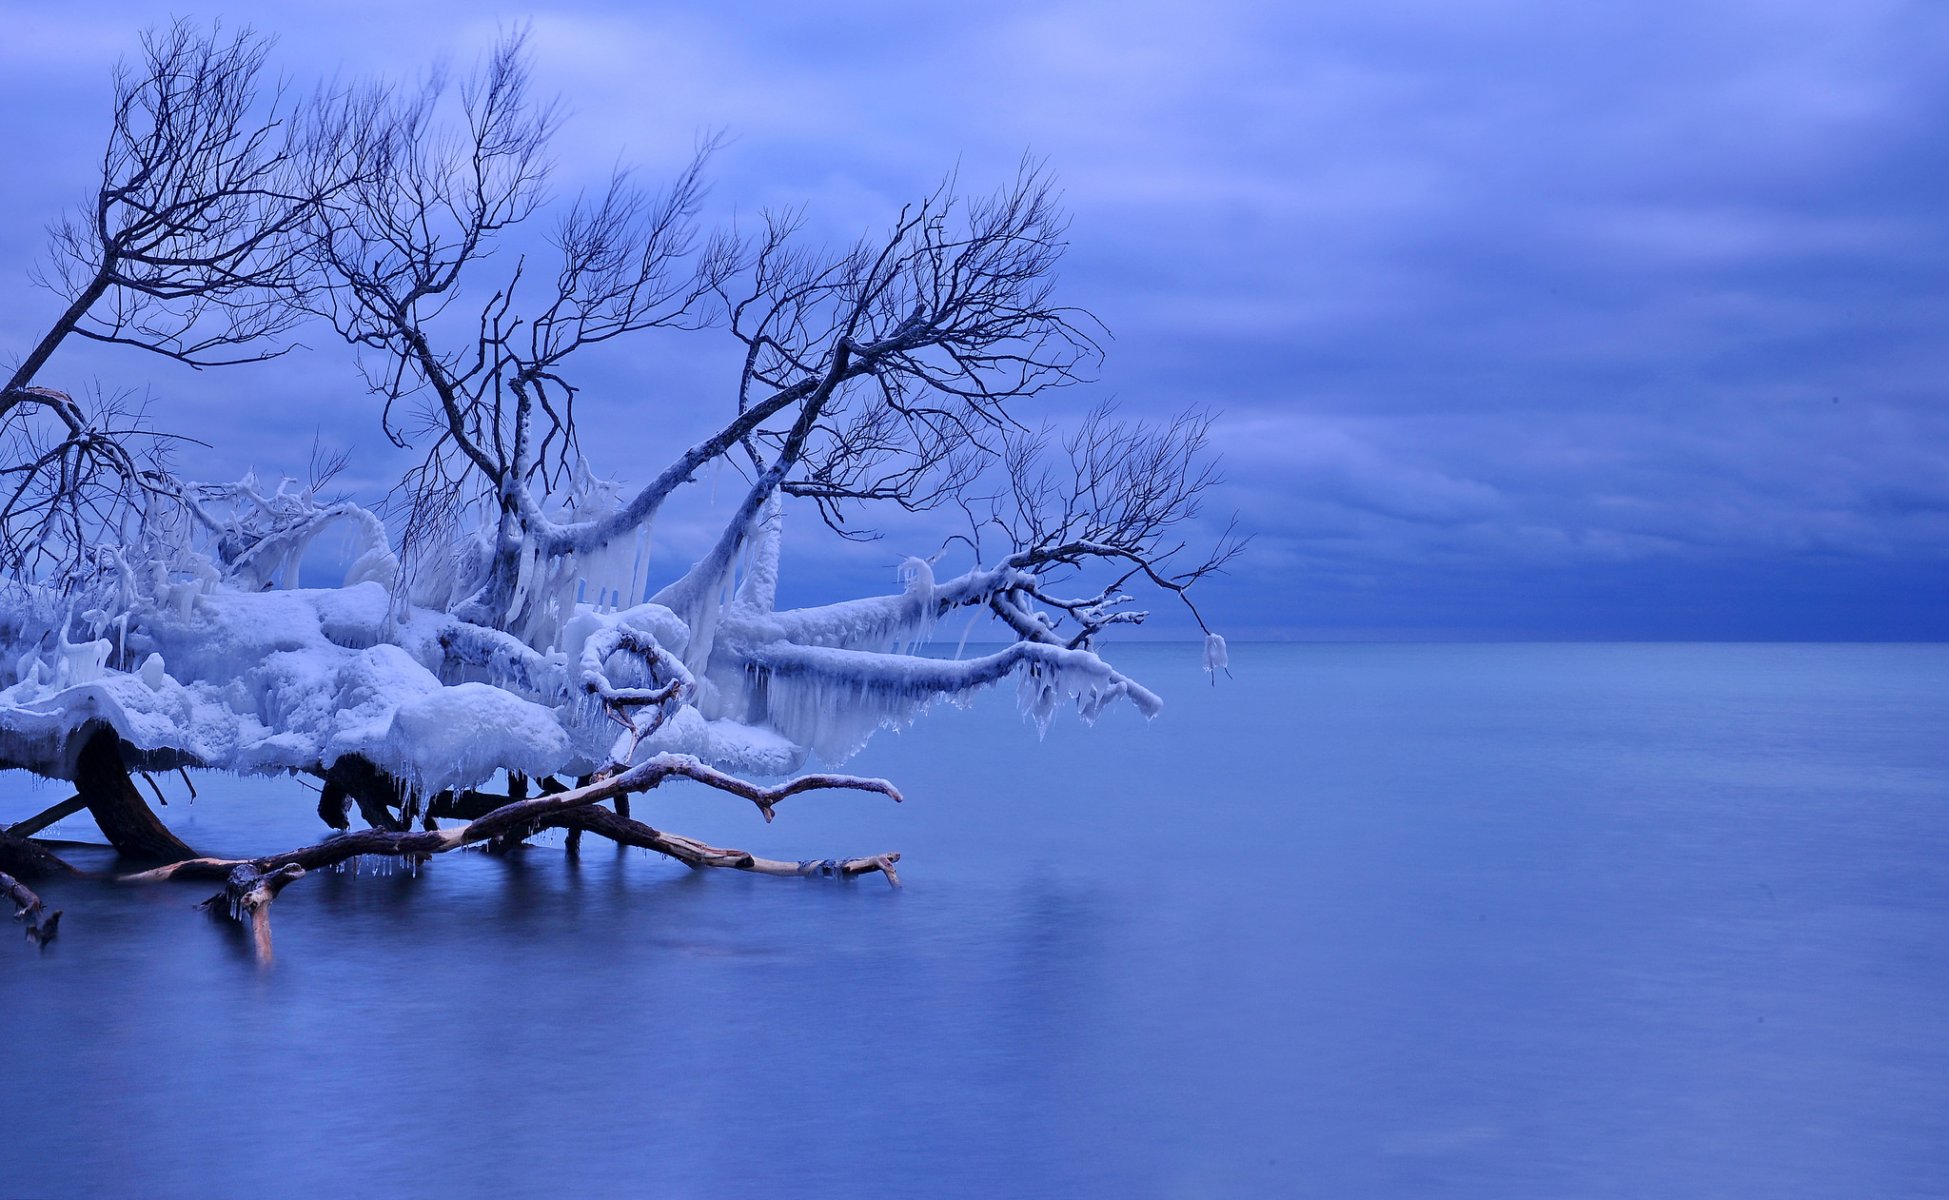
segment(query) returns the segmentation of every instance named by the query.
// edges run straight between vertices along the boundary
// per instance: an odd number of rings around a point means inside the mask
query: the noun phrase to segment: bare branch
[[[10,875],[0,871],[0,897],[15,906],[14,918],[24,922],[26,937],[38,947],[44,947],[56,934],[62,914],[61,910],[48,911],[38,895]]]
[[[806,790],[839,788],[874,791],[899,800],[899,792],[883,781],[847,776],[812,776],[773,788],[760,788],[710,770],[687,755],[660,755],[605,779],[548,796],[512,801],[458,828],[406,831],[372,829],[343,834],[295,851],[252,859],[192,858],[123,878],[131,882],[189,878],[227,878],[240,867],[264,876],[292,866],[309,872],[366,855],[419,856],[442,853],[509,835],[524,836],[544,828],[618,829],[642,844],[697,867],[723,867],[772,874],[822,874],[823,863],[785,864],[659,832],[632,822],[628,826],[586,815],[598,802],[651,790],[672,777],[690,778],[754,800],[769,819],[771,806],[786,797]],[[891,865],[897,854],[846,861],[830,874],[853,874],[879,869],[897,884]]]

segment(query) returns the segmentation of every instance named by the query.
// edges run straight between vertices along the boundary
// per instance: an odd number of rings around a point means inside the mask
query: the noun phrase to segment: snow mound
[[[379,755],[410,763],[408,779],[422,795],[478,783],[502,768],[537,777],[557,773],[571,757],[570,739],[553,711],[482,683],[462,683],[418,696],[398,706],[392,717],[388,749],[396,753]]]

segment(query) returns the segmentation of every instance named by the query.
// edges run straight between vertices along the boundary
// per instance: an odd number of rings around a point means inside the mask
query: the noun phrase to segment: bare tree
[[[333,180],[334,141],[262,78],[270,42],[246,29],[230,34],[182,21],[142,36],[139,59],[116,73],[111,125],[93,201],[52,229],[49,262],[35,279],[67,304],[19,361],[0,392],[0,566],[15,575],[80,565],[87,544],[103,533],[111,542],[152,491],[171,488],[156,438],[146,432],[139,410],[118,399],[92,402],[35,382],[56,350],[71,337],[131,346],[199,367],[259,359],[282,352],[278,339],[304,314],[290,302],[304,285],[298,235]]]
[[[315,294],[311,305],[360,351],[367,381],[384,402],[382,427],[397,446],[422,442],[425,455],[404,481],[407,553],[433,545],[444,551],[462,511],[482,502],[500,511],[495,558],[504,576],[532,531],[550,527],[542,512],[546,497],[566,494],[580,460],[569,359],[580,349],[651,328],[693,325],[709,279],[686,261],[697,245],[692,219],[702,194],[701,174],[710,146],[661,195],[651,195],[619,171],[598,196],[577,198],[557,221],[550,239],[556,262],[547,283],[529,283],[527,259],[518,259],[464,325],[442,320],[505,231],[533,215],[543,200],[550,165],[546,152],[558,111],[532,97],[520,34],[501,42],[482,69],[455,89],[441,72],[412,93],[376,88],[348,100],[340,124],[368,131],[361,157],[373,166],[333,204],[315,210],[310,255],[333,285]]]
[[[828,254],[804,247],[795,215],[767,214],[755,237],[701,237],[693,227],[707,145],[662,193],[650,197],[619,175],[599,197],[577,199],[555,225],[553,277],[537,285],[526,257],[513,261],[464,321],[448,317],[464,282],[482,271],[497,238],[543,203],[555,109],[531,95],[520,37],[507,39],[455,96],[444,76],[413,93],[362,98],[381,169],[349,190],[347,202],[320,209],[314,253],[336,286],[316,298],[346,340],[367,351],[366,377],[386,403],[386,430],[401,445],[423,437],[425,456],[406,481],[409,550],[452,539],[457,514],[488,505],[494,542],[461,610],[471,620],[503,630],[531,630],[546,591],[517,586],[539,563],[597,554],[649,523],[671,495],[707,464],[726,458],[748,474],[749,491],[718,549],[694,575],[707,579],[743,546],[753,517],[773,492],[809,499],[832,528],[861,537],[860,510],[879,504],[918,510],[965,498],[983,473],[1011,461],[1010,439],[1026,433],[1013,406],[1086,377],[1098,354],[1092,317],[1053,300],[1053,270],[1064,248],[1065,223],[1046,175],[1033,163],[993,196],[965,197],[952,179],[902,212],[887,233]],[[720,427],[619,503],[590,512],[571,492],[579,455],[573,356],[586,346],[655,327],[692,327],[720,320],[745,350],[733,407]],[[1183,504],[1147,523],[1123,521],[1120,555],[1189,512]],[[1192,456],[1203,441],[1179,436],[1160,444]],[[1079,542],[1055,557],[1072,560],[1095,550]],[[397,408],[417,401],[410,421]],[[440,125],[450,103],[455,127]]]
[[[618,171],[600,189],[556,203],[544,249],[521,235],[547,213],[556,106],[534,94],[519,33],[457,84],[438,71],[416,88],[368,87],[317,98],[300,115],[257,88],[264,43],[175,28],[146,40],[143,69],[124,74],[94,213],[57,231],[54,285],[70,306],[18,369],[0,403],[5,563],[37,597],[53,595],[42,562],[82,564],[97,541],[123,584],[70,639],[70,622],[0,610],[20,692],[37,700],[122,672],[99,688],[144,713],[140,747],[95,723],[94,707],[0,708],[0,731],[71,724],[61,739],[14,738],[21,767],[75,777],[79,795],[29,823],[86,805],[124,848],[184,862],[151,875],[226,878],[225,904],[254,919],[301,872],[364,853],[422,857],[470,845],[505,848],[546,827],[655,848],[688,864],[783,875],[893,873],[896,855],[789,863],[706,845],[633,821],[629,798],[679,778],[754,802],[767,821],[787,796],[841,788],[901,797],[887,782],[803,770],[815,758],[837,764],[878,729],[1010,677],[1038,723],[1069,699],[1087,720],[1116,700],[1155,715],[1161,700],[1098,656],[1100,633],[1147,618],[1134,596],[1147,587],[1184,602],[1207,634],[1207,665],[1224,657],[1189,592],[1239,551],[1228,527],[1210,550],[1191,549],[1183,533],[1216,483],[1204,413],[1146,425],[1098,405],[1063,425],[1028,420],[1041,399],[1091,378],[1101,351],[1095,318],[1055,298],[1067,222],[1046,171],[1028,161],[997,191],[971,194],[951,175],[875,233],[834,250],[812,243],[797,213],[765,213],[749,234],[698,229],[710,140],[658,191]],[[377,514],[319,494],[340,462],[315,462],[311,483],[187,485],[139,454],[140,422],[32,382],[68,334],[137,346],[198,366],[275,354],[301,312],[327,322],[355,351],[388,438],[421,454],[398,488],[404,563]],[[590,348],[656,330],[724,331],[741,354],[713,429],[630,488],[597,478],[584,439],[616,415],[582,401]],[[123,767],[185,763],[317,775],[321,818],[344,831],[353,800],[374,829],[267,859],[198,859],[153,820]],[[931,557],[906,560],[899,593],[778,610],[782,528],[789,498],[843,537],[875,537],[881,517],[950,507],[968,522]],[[735,470],[744,484],[707,553],[653,589],[648,526],[704,470]],[[362,545],[341,591],[282,598],[311,540],[348,522]],[[999,652],[948,660],[914,652],[936,622],[957,609],[998,619],[1014,640]],[[963,545],[974,562],[945,580],[934,566]],[[146,656],[139,666],[104,634],[111,624]],[[499,771],[505,793],[477,790]]]

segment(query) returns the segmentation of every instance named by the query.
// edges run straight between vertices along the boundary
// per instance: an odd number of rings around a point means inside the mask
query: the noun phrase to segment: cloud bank
[[[293,78],[415,71],[439,51],[465,63],[503,27],[530,19],[543,82],[563,92],[573,114],[560,145],[563,187],[602,176],[621,154],[653,173],[679,162],[702,130],[728,130],[713,195],[721,217],[796,204],[834,241],[876,225],[950,169],[975,186],[1004,177],[1024,150],[1050,159],[1075,217],[1063,292],[1114,330],[1102,385],[1130,413],[1218,408],[1230,506],[1257,540],[1210,601],[1220,623],[1249,635],[1285,637],[1949,638],[1949,125],[1949,11],[1925,4],[1652,3],[1609,8],[1487,1],[1381,4],[1327,11],[1273,5],[1009,4],[968,7],[738,5],[705,16],[687,6],[292,5],[255,20],[282,39],[277,61]],[[51,298],[23,286],[46,225],[85,194],[103,125],[110,65],[166,5],[9,12],[0,65],[8,161],[31,163],[0,197],[0,354],[17,354],[49,314]],[[151,390],[159,419],[215,443],[193,466],[209,475],[301,468],[312,436],[357,449],[356,485],[375,493],[397,472],[345,353],[318,337],[316,349],[264,367],[195,376],[121,354],[65,349],[51,372]],[[674,424],[620,417],[606,468],[647,473],[725,396],[730,346],[691,339],[608,359],[592,388],[626,414],[666,401]],[[874,545],[799,552],[793,581],[807,596],[880,582],[903,553],[933,548],[940,531],[918,524]]]

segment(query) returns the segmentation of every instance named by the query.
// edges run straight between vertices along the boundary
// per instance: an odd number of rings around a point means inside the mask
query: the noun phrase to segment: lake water
[[[10,934],[0,946],[0,1196],[725,1196],[1903,1197],[1949,1195],[1949,646],[1234,646],[1235,679],[1205,684],[1194,647],[1150,645],[1119,657],[1168,699],[1155,723],[1116,711],[1091,730],[1064,719],[1040,742],[1001,693],[877,740],[848,767],[901,782],[907,804],[845,793],[792,798],[768,827],[749,806],[688,788],[638,801],[637,815],[659,826],[789,859],[900,849],[906,886],[690,872],[657,856],[589,841],[577,863],[547,840],[509,858],[455,853],[412,874],[318,874],[292,886],[274,908],[276,963],[261,970],[233,930],[190,909],[212,885],[46,885],[63,933],[42,956]],[[166,817],[194,845],[219,853],[268,852],[317,838],[312,795],[291,782],[209,780],[192,806],[175,786]],[[16,779],[0,795],[0,821],[18,820],[59,795]]]

